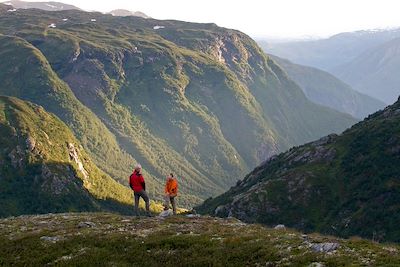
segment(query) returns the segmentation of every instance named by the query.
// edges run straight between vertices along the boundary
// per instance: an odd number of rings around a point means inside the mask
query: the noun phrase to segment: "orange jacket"
[[[170,195],[171,196],[176,196],[178,192],[178,183],[176,179],[174,178],[168,177],[167,180],[165,187],[165,193]]]

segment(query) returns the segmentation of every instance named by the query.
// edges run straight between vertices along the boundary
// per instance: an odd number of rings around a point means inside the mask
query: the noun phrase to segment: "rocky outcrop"
[[[36,142],[34,138],[30,136],[28,136],[26,140],[26,146],[28,150],[32,152],[35,148]]]
[[[24,165],[25,156],[26,156],[24,151],[18,144],[8,155],[8,156],[11,161],[11,165],[15,168],[22,168]]]
[[[75,184],[76,179],[74,175],[72,170],[67,166],[63,167],[64,166],[54,166],[50,167],[46,164],[41,164],[41,173],[40,177],[36,177],[36,180],[41,180],[41,189],[43,192],[50,193],[56,195],[65,194],[69,192],[68,188],[71,184]],[[54,170],[57,168],[58,170]]]
[[[83,163],[82,162],[79,157],[78,149],[76,148],[75,147],[73,143],[67,143],[68,153],[69,151],[70,160],[71,160],[77,164],[78,168],[78,169],[81,173],[85,181],[87,182],[89,177],[89,174],[84,167]]]
[[[336,251],[340,246],[340,244],[338,243],[327,242],[325,243],[320,243],[310,244],[310,247],[313,251],[318,252],[324,252],[324,253]]]

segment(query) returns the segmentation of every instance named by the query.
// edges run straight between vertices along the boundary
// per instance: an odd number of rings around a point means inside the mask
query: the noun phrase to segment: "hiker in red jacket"
[[[139,214],[139,208],[138,210],[140,196],[141,197],[142,197],[145,202],[146,212],[148,216],[150,216],[149,205],[149,198],[147,195],[146,191],[144,178],[141,171],[142,168],[140,164],[137,164],[131,176],[130,175],[130,179],[129,183],[131,188],[134,192],[134,197],[135,213],[137,217]]]

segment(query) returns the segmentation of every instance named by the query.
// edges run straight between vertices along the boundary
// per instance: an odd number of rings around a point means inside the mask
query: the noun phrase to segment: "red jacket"
[[[143,190],[145,190],[145,182],[142,174],[138,173],[139,172],[134,171],[132,175],[130,176],[130,180],[129,182],[130,186],[135,192],[139,192]]]

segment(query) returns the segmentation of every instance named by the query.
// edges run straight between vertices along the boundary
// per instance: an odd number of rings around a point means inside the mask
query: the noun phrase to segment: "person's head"
[[[137,163],[139,164],[136,164],[134,171],[139,172],[141,172],[142,167],[141,164]]]

